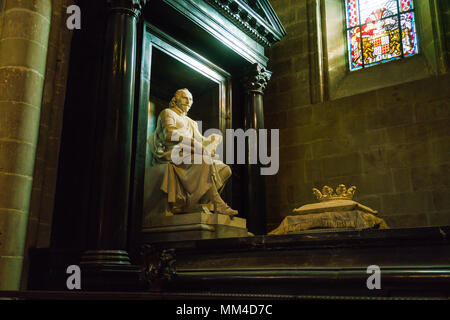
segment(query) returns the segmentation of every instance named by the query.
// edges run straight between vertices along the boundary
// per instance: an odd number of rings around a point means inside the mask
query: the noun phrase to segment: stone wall
[[[51,11],[51,0],[32,1],[8,0],[1,1],[0,32],[0,233],[0,290],[13,290],[19,288],[25,248],[25,241],[34,171],[34,162],[38,140],[41,103],[43,92]]]
[[[70,47],[71,33],[66,27],[65,19],[68,0],[5,0],[0,2],[0,238],[0,289],[18,290],[23,279],[22,270],[27,271],[27,249],[33,247],[45,247],[49,245],[51,221],[52,217],[61,130]]]
[[[448,62],[450,58],[450,2],[448,1],[443,1],[441,2],[440,3],[440,9],[442,17],[443,31],[445,35],[446,48],[446,57]]]
[[[278,175],[267,177],[268,230],[275,228],[292,209],[314,201],[311,189],[315,187],[320,188],[326,184],[335,188],[339,183],[357,186],[355,200],[376,209],[391,227],[412,227],[450,224],[450,135],[449,76],[445,73],[409,83],[405,74],[405,83],[339,99],[319,102],[315,59],[317,52],[313,35],[316,30],[310,26],[312,0],[272,0],[271,3],[287,31],[287,37],[265,52],[270,59],[268,69],[274,72],[264,99],[266,128],[280,128],[280,169]],[[449,22],[448,8],[441,11],[442,25],[448,28]],[[444,30],[446,45],[448,49],[448,30]]]
[[[53,0],[53,6],[48,46],[47,64],[41,110],[41,116],[39,130],[39,138],[37,147],[33,186],[30,207],[30,214],[28,226],[27,245],[31,247],[48,247],[50,243],[51,224],[53,212],[60,144],[66,88],[72,32],[66,26],[66,7],[74,2],[70,0]]]

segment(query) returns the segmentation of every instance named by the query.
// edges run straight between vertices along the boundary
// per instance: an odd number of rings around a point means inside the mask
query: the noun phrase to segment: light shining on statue
[[[162,111],[158,117],[155,132],[149,137],[148,141],[153,157],[153,165],[167,163],[160,190],[168,194],[168,201],[172,211],[187,212],[200,203],[209,202],[213,204],[215,213],[230,215],[237,215],[237,211],[230,208],[222,199],[219,193],[223,188],[225,183],[231,176],[231,169],[227,164],[233,164],[235,156],[234,142],[237,141],[236,148],[237,164],[245,164],[246,159],[250,164],[257,164],[258,156],[261,164],[271,166],[261,169],[261,175],[272,175],[277,173],[279,168],[279,137],[277,129],[272,130],[271,135],[272,148],[270,158],[268,155],[267,130],[263,129],[259,130],[249,129],[247,131],[226,129],[226,164],[222,161],[223,149],[221,130],[215,129],[208,129],[205,134],[215,132],[206,137],[201,134],[201,121],[197,122],[188,117],[187,114],[193,103],[192,94],[186,89],[179,89],[175,94],[168,107]],[[246,144],[249,149],[246,154]]]
[[[174,211],[188,212],[196,205],[201,202],[211,202],[214,206],[214,212],[227,215],[238,215],[237,211],[229,207],[221,198],[219,192],[224,186],[225,182],[231,177],[231,170],[229,166],[215,158],[215,149],[221,141],[221,135],[210,135],[207,139],[201,134],[195,121],[188,117],[187,113],[191,107],[193,102],[192,94],[186,89],[179,89],[175,94],[168,107],[161,112],[158,118],[155,132],[150,136],[148,141],[153,157],[153,163],[168,163],[161,186],[161,190],[168,194],[168,201]],[[198,157],[209,160],[199,162]],[[192,161],[191,157],[196,157],[197,161]]]

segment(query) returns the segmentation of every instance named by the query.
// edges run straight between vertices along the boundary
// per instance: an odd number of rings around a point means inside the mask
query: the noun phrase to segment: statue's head
[[[190,93],[188,89],[184,88],[185,89],[180,89],[176,91],[170,103],[170,107],[177,107],[183,111],[183,112],[187,113],[191,107],[193,102],[193,97],[191,93]]]

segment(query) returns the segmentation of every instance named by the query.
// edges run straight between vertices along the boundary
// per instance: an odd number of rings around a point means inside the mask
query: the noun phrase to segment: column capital
[[[137,18],[139,17],[143,8],[149,0],[107,0],[107,5],[108,3],[110,12],[114,12],[117,11],[126,13],[134,16]]]
[[[270,79],[272,73],[265,68],[265,67],[258,63],[254,63],[247,69],[243,78],[242,77],[242,82],[246,90],[250,92],[256,92],[262,94],[267,86]]]

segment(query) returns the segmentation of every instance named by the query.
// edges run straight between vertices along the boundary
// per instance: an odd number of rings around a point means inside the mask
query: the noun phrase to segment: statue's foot
[[[236,215],[238,215],[238,211],[233,209],[227,205],[225,204],[218,204],[220,205],[216,205],[215,208],[214,212],[219,214],[228,215],[232,217]]]
[[[181,213],[183,213],[186,211],[183,208],[183,207],[175,205],[171,203],[170,205],[169,203],[169,210],[167,210],[171,213],[170,215]]]
[[[214,207],[212,205],[212,209],[208,204],[201,204],[200,206],[201,210],[200,211],[204,213],[210,214],[214,211]]]

